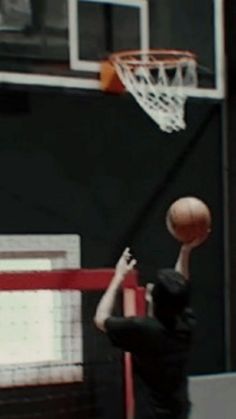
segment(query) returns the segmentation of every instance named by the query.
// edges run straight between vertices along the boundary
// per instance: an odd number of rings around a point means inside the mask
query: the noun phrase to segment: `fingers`
[[[195,240],[195,243],[197,246],[201,244],[206,241],[211,231],[209,228],[202,236]]]
[[[131,260],[132,258],[132,256],[130,250],[130,248],[129,247],[125,248],[125,249],[122,256],[125,260],[128,264]]]
[[[136,259],[132,259],[129,263],[128,265],[128,269],[131,270],[132,270],[137,263]]]
[[[211,231],[209,228],[206,232],[199,237],[195,239],[191,242],[187,243],[184,244],[191,249],[192,247],[192,249],[199,246],[206,241]]]
[[[131,257],[130,248],[128,247],[126,247],[123,253],[123,257],[124,256],[126,260],[130,258]]]
[[[129,247],[125,248],[125,249],[123,253],[123,256],[127,264],[128,269],[131,270],[132,270],[137,263],[137,260],[136,259],[132,257],[130,250],[130,248]]]

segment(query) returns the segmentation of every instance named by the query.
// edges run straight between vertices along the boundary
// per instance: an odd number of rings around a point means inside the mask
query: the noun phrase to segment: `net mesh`
[[[197,77],[196,62],[192,53],[162,50],[158,51],[138,52],[129,52],[113,54],[111,59],[122,82],[126,87],[127,91],[132,94],[138,103],[149,116],[159,125],[160,129],[168,133],[181,130],[186,128],[185,117],[185,104],[188,94],[188,89],[193,88],[197,86]]]
[[[63,272],[12,274],[0,274],[0,304],[1,318],[0,381],[1,391],[0,400],[1,418],[7,419],[20,418],[56,418],[111,419],[118,419],[127,417],[128,404],[125,389],[128,376],[124,358],[121,353],[112,347],[106,336],[98,331],[93,324],[93,318],[97,304],[113,273],[111,270],[81,270]],[[136,277],[132,273],[127,280],[124,290],[136,287]],[[122,313],[123,297],[121,293],[116,309],[117,315]]]

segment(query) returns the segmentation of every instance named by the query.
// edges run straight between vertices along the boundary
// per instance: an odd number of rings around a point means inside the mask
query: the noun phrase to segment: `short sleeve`
[[[106,333],[114,346],[118,347],[123,350],[128,351],[133,351],[140,345],[143,340],[144,336],[144,332],[145,326],[143,321],[141,318],[133,317],[124,318],[122,317],[109,317],[105,322]]]

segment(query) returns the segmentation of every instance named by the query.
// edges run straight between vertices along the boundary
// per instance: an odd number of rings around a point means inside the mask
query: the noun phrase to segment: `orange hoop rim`
[[[167,65],[176,65],[176,66],[180,63],[188,63],[192,62],[196,63],[197,59],[196,55],[190,51],[184,50],[162,49],[148,49],[146,50],[125,50],[114,53],[111,54],[109,58],[112,63],[117,63],[121,64],[123,63],[127,65],[132,67],[136,67],[141,65],[144,67],[149,67],[158,66],[162,64]],[[145,59],[140,60],[141,55],[145,56],[152,56],[152,61],[145,61]]]

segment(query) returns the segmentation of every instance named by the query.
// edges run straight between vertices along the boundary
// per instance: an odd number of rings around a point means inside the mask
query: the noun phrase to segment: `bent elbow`
[[[96,327],[99,328],[98,323],[98,321],[97,316],[94,316],[93,321]]]
[[[95,314],[94,320],[93,318],[94,322],[94,323],[97,328],[103,332],[106,332],[105,324],[106,318],[104,317],[100,317],[96,315]]]

